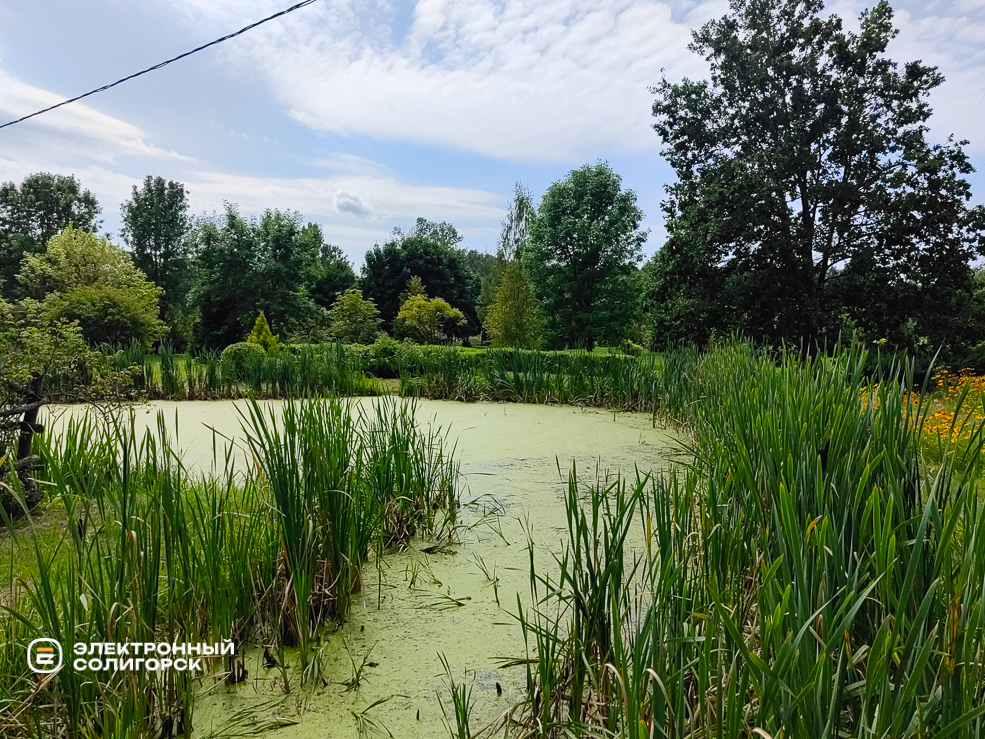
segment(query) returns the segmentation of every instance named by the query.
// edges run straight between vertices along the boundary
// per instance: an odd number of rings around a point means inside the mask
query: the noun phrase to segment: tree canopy
[[[371,301],[363,299],[359,289],[351,288],[337,298],[335,304],[329,312],[331,321],[329,333],[332,339],[345,343],[357,343],[366,344],[373,343],[377,337],[380,322],[379,313],[375,305]]]
[[[972,171],[961,142],[927,143],[928,93],[944,81],[938,70],[913,61],[900,66],[885,56],[886,45],[895,35],[890,6],[883,1],[861,15],[858,33],[845,31],[838,16],[821,17],[821,0],[733,0],[731,13],[697,30],[690,48],[711,63],[710,80],[660,83],[655,89],[654,127],[666,145],[665,155],[678,175],[663,204],[669,238],[647,270],[653,335],[657,341],[704,340],[713,332],[739,329],[768,341],[808,339],[856,326],[871,334],[905,343],[905,332],[951,337],[961,325],[959,306],[971,295],[970,259],[985,252],[983,208],[967,208],[970,191],[962,176]]]
[[[188,236],[191,226],[188,210],[187,194],[182,184],[159,177],[146,176],[139,190],[135,185],[129,200],[122,205],[123,237],[132,253],[134,264],[155,284],[162,289],[160,304],[160,317],[171,329],[171,338],[182,345],[192,340],[192,320],[189,299],[193,286],[193,275],[189,254],[190,247]]]
[[[621,178],[604,162],[571,171],[566,178],[549,186],[530,225],[530,240],[523,257],[547,316],[547,338],[552,346],[585,346],[592,349],[597,343],[618,341],[633,318],[637,301],[631,278],[648,234],[638,229],[643,216],[632,190],[622,191]]]
[[[4,183],[0,188],[0,295],[9,299],[14,296],[17,285],[15,278],[24,256],[41,253],[52,238],[72,223],[83,231],[94,232],[99,224],[97,218],[100,209],[96,198],[90,191],[83,189],[75,177],[42,172],[30,175],[19,186],[12,182]]]
[[[506,266],[498,285],[495,299],[486,316],[484,323],[490,335],[493,347],[513,347],[529,349],[535,349],[540,346],[544,321],[543,315],[529,279],[518,262],[510,262]]]
[[[201,313],[200,333],[204,345],[220,348],[244,339],[258,313],[264,312],[274,333],[283,335],[321,309],[313,302],[308,293],[313,267],[324,245],[321,229],[315,224],[304,225],[299,213],[268,210],[260,219],[246,219],[240,215],[235,205],[227,204],[225,214],[199,221],[193,233],[197,264],[200,274],[199,300]]]
[[[408,338],[421,344],[440,344],[445,342],[457,327],[464,325],[466,320],[461,311],[452,307],[442,298],[428,298],[426,294],[411,293],[402,305],[394,322],[393,332],[396,338]]]
[[[469,330],[478,333],[478,321],[475,310],[477,286],[474,276],[467,268],[459,251],[442,242],[415,235],[375,246],[367,252],[362,272],[363,295],[374,302],[379,309],[385,328],[391,328],[401,305],[400,298],[412,277],[419,276],[428,294],[444,299],[452,307],[461,311],[466,319],[466,324],[456,329],[456,335],[465,335]]]
[[[42,254],[26,255],[18,275],[21,292],[29,298],[40,302],[42,312],[50,322],[78,320],[84,338],[92,344],[128,344],[135,339],[148,346],[162,337],[167,328],[158,318],[160,289],[151,283],[133,263],[129,254],[106,239],[70,225],[50,241]]]
[[[326,309],[330,309],[335,303],[338,297],[355,286],[357,279],[352,266],[339,247],[324,243],[312,269],[312,285],[310,289],[310,295],[316,304]]]

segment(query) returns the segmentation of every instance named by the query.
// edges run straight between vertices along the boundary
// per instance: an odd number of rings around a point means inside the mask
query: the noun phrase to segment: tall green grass
[[[880,382],[878,395],[863,403],[865,354],[857,350],[806,359],[788,352],[775,359],[744,344],[728,344],[700,356],[692,352],[664,358],[690,383],[684,388],[664,383],[665,401],[693,430],[692,463],[657,477],[582,487],[573,472],[567,502],[569,538],[552,574],[531,569],[532,606],[517,609],[529,654],[515,662],[527,668],[529,693],[517,730],[524,736],[713,737],[978,737],[985,733],[985,506],[973,475],[952,464],[925,466],[919,441],[921,418],[911,403],[912,370],[898,365]]]
[[[103,351],[110,356],[116,369],[133,368],[135,389],[152,399],[195,400],[249,397],[268,398],[310,397],[328,395],[380,395],[384,391],[375,379],[365,375],[359,358],[341,344],[307,345],[276,352],[258,354],[249,358],[244,367],[238,367],[214,350],[204,350],[195,355],[177,355],[168,342],[162,342],[155,353],[150,353],[138,341],[128,346],[104,346]]]
[[[458,506],[458,466],[440,428],[418,430],[412,403],[386,398],[369,410],[337,398],[285,402],[280,408],[251,401],[243,412],[243,448],[216,449],[212,470],[196,471],[184,467],[164,417],[159,415],[156,433],[137,434],[133,417],[102,422],[92,415],[82,416],[45,445],[46,483],[56,499],[45,515],[64,514],[66,529],[53,547],[42,546],[40,536],[28,531],[35,558],[31,572],[12,579],[0,628],[6,645],[0,652],[0,729],[5,737],[92,736],[167,737],[193,731],[196,681],[203,677],[235,684],[248,677],[243,650],[247,644],[270,644],[278,652],[296,646],[301,668],[289,678],[304,683],[320,676],[314,641],[320,624],[343,619],[361,585],[361,568],[370,555],[407,542],[412,535],[447,536]],[[84,642],[218,642],[230,638],[237,649],[227,659],[206,660],[205,673],[128,671],[115,673],[74,669],[73,644]],[[63,644],[66,664],[51,681],[40,680],[26,669],[26,643],[37,637],[53,637]]]

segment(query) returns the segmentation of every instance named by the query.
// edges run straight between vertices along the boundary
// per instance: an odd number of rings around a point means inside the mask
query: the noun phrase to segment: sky
[[[674,173],[660,155],[661,142],[651,127],[652,87],[662,79],[706,78],[707,63],[687,49],[692,30],[728,11],[727,2],[675,0],[422,0],[415,2],[320,0],[233,40],[87,99],[0,131],[0,181],[18,181],[37,170],[74,175],[100,200],[104,231],[119,239],[121,204],[146,174],[185,182],[193,214],[208,214],[234,202],[243,214],[260,214],[266,209],[296,210],[322,226],[327,240],[341,247],[358,269],[366,250],[385,240],[394,227],[409,228],[417,217],[453,223],[465,237],[462,246],[492,253],[515,182],[523,182],[538,200],[549,186],[580,166],[606,160],[636,194],[650,235],[643,251],[651,255],[665,240],[660,203]],[[227,34],[293,4],[291,0],[0,0],[0,124],[108,83]],[[947,81],[932,93],[931,140],[968,139],[967,151],[977,169],[985,168],[985,0],[893,3],[899,33],[888,52],[898,62],[919,59],[940,69]],[[867,3],[840,0],[825,7],[853,28]],[[983,202],[985,175],[971,178],[975,202]]]

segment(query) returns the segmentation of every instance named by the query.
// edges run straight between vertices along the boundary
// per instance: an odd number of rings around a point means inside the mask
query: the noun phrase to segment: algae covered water
[[[463,509],[454,543],[415,540],[406,552],[389,552],[364,564],[362,587],[341,627],[322,629],[318,651],[322,678],[301,688],[296,656],[289,652],[276,664],[258,647],[247,650],[248,679],[232,687],[206,678],[195,704],[194,735],[234,734],[251,728],[279,726],[277,737],[356,737],[372,731],[402,737],[437,737],[446,735],[440,701],[452,712],[443,656],[455,681],[466,685],[474,702],[471,725],[475,731],[510,709],[526,692],[523,668],[501,669],[502,663],[528,654],[515,615],[519,598],[525,606],[530,602],[529,570],[531,551],[540,572],[548,572],[566,531],[563,495],[573,463],[584,481],[659,469],[678,448],[677,439],[664,429],[653,427],[650,416],[557,406],[417,401],[417,421],[443,428],[461,463]],[[155,426],[161,410],[188,466],[206,468],[213,463],[214,447],[239,440],[241,402],[160,402],[137,408],[138,425]],[[367,406],[381,401],[367,397],[353,402]]]

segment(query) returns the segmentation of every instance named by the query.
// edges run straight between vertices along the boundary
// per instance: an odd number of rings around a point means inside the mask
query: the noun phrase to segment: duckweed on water
[[[771,356],[736,342],[708,351],[667,354],[651,397],[689,433],[687,464],[649,473],[656,461],[643,436],[614,462],[624,475],[597,474],[585,485],[583,456],[554,446],[555,461],[533,450],[548,439],[530,417],[505,440],[514,457],[498,466],[479,447],[468,471],[473,503],[458,519],[459,544],[449,547],[449,486],[425,482],[423,503],[404,480],[457,480],[443,451],[433,477],[385,462],[343,475],[323,460],[337,444],[372,455],[370,414],[351,445],[342,413],[299,403],[295,420],[253,403],[246,411],[249,474],[216,475],[215,493],[149,440],[127,452],[71,441],[51,467],[51,480],[68,515],[67,557],[37,551],[37,575],[11,587],[15,594],[1,667],[7,733],[118,736],[278,727],[284,737],[380,731],[415,736],[450,736],[588,737],[976,737],[985,734],[985,512],[974,465],[963,465],[941,437],[942,455],[932,458],[924,442],[927,407],[913,401],[911,370],[900,366],[870,386],[863,353],[854,349],[831,357]],[[105,641],[165,635],[176,625],[204,641],[233,632],[256,646],[241,651],[240,685],[202,691],[200,676],[128,676],[88,682],[64,670],[48,683],[25,671],[19,649],[37,633]],[[485,654],[439,626],[465,613]],[[511,490],[553,490],[570,457],[580,458],[559,495],[510,499]],[[508,489],[483,511],[479,473]],[[578,433],[569,408],[531,408]],[[649,428],[649,418],[594,415],[610,429],[626,424]],[[379,449],[403,449],[413,433],[387,433]],[[381,683],[383,669],[402,664],[404,687]],[[981,455],[981,425],[970,432],[968,454]],[[258,712],[278,697],[273,723],[260,723]],[[327,484],[350,493],[330,502],[322,497]],[[404,553],[379,558],[385,547],[410,545]],[[476,417],[499,406],[462,406]],[[328,629],[347,609],[351,618],[336,630]],[[610,448],[589,441],[589,457]],[[560,520],[541,515],[556,502]],[[954,399],[957,419],[968,393]],[[202,552],[214,552],[213,576]],[[310,422],[322,430],[289,431]],[[402,429],[397,411],[384,415]],[[633,458],[649,463],[634,473]]]

